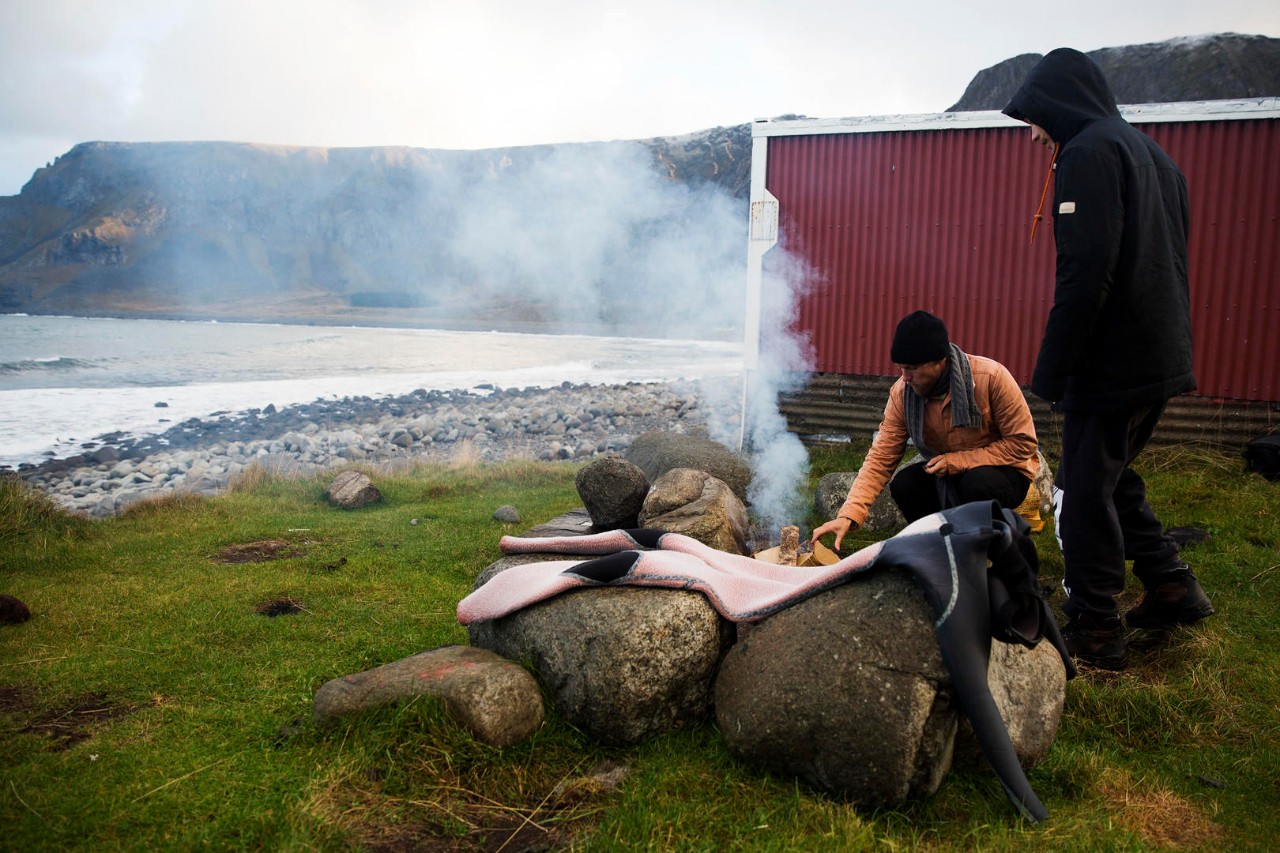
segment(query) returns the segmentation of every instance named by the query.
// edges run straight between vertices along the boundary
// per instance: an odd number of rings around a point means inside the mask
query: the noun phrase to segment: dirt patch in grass
[[[259,562],[303,556],[306,551],[289,542],[281,540],[262,540],[254,542],[228,546],[223,548],[212,555],[213,559],[221,563],[232,564]]]
[[[285,615],[293,615],[304,611],[305,609],[301,602],[287,597],[255,606],[255,612],[270,618]]]
[[[1225,833],[1201,808],[1168,789],[1151,790],[1141,786],[1131,778],[1116,774],[1103,781],[1100,791],[1110,804],[1118,822],[1153,846],[1175,849],[1195,848],[1224,841]]]
[[[631,768],[619,762],[602,762],[581,776],[576,774],[522,802],[500,803],[451,780],[438,779],[426,784],[411,798],[392,797],[381,790],[381,774],[370,773],[355,786],[335,784],[315,804],[345,830],[361,848],[382,853],[416,850],[443,851],[447,853],[526,853],[569,849],[596,826],[607,797],[627,778]]]
[[[132,714],[139,709],[136,704],[116,702],[105,692],[93,692],[67,698],[53,707],[42,708],[35,688],[20,685],[0,685],[0,713],[27,718],[20,732],[36,734],[48,738],[52,749],[64,750],[91,737],[99,727]]]
[[[0,713],[12,715],[25,714],[32,710],[35,704],[34,696],[35,692],[33,688],[19,684],[0,685]]]
[[[456,823],[453,830],[430,817],[423,820],[410,819],[395,823],[370,822],[360,827],[355,833],[362,848],[379,853],[397,853],[401,851],[431,850],[443,853],[526,853],[569,849],[577,835],[593,822],[584,819],[594,813],[589,809],[544,806],[540,809],[509,809],[493,804],[452,805],[448,806],[452,820],[464,822],[470,826],[463,835],[456,834]]]

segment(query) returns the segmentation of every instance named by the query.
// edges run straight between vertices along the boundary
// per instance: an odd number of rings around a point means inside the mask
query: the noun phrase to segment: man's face
[[[1051,149],[1055,146],[1055,142],[1045,130],[1039,126],[1033,123],[1027,122],[1030,126],[1032,139],[1033,142]]]
[[[947,359],[942,359],[915,365],[894,364],[900,371],[905,382],[920,396],[927,396],[939,379],[946,367]]]

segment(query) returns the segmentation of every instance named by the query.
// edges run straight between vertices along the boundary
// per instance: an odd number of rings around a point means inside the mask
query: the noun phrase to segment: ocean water
[[[507,388],[549,387],[563,382],[605,384],[740,376],[743,364],[741,343],[384,328],[0,315],[0,465],[13,466],[76,453],[81,443],[115,431],[138,435],[158,433],[188,418],[346,397],[400,395],[421,388],[432,390],[470,389],[485,384]]]

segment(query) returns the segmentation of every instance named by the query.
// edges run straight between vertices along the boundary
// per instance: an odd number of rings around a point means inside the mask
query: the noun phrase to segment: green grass
[[[311,697],[325,681],[468,638],[453,609],[497,553],[497,539],[579,506],[572,464],[428,467],[376,477],[385,502],[350,513],[329,508],[322,495],[329,476],[287,480],[258,472],[218,498],[169,497],[102,522],[71,518],[14,480],[0,481],[0,592],[21,598],[33,611],[30,622],[0,628],[0,850],[350,849],[517,850],[541,844],[583,850],[1056,850],[1269,849],[1280,830],[1280,542],[1280,487],[1243,472],[1238,459],[1186,449],[1150,452],[1140,460],[1153,502],[1167,525],[1204,527],[1213,537],[1186,553],[1219,609],[1212,620],[1136,649],[1125,673],[1087,672],[1069,684],[1065,714],[1052,752],[1028,777],[1051,813],[1041,826],[1021,823],[982,762],[958,761],[937,795],[893,812],[861,811],[733,760],[712,724],[690,727],[626,749],[601,747],[553,715],[534,739],[502,750],[475,742],[427,699],[384,709],[329,727],[311,723]],[[865,448],[813,449],[813,475],[854,468]],[[1062,568],[1050,528],[1036,537],[1044,583],[1056,585]],[[237,546],[252,544],[280,559],[227,563]],[[630,774],[618,788],[598,783],[600,767],[620,765]],[[502,503],[517,506],[525,523],[505,526],[490,516]],[[286,600],[301,612],[270,618],[257,610]]]

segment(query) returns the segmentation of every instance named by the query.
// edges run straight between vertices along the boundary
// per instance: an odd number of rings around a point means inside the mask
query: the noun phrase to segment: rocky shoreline
[[[580,460],[625,449],[636,436],[653,429],[707,435],[708,425],[734,414],[710,407],[696,382],[612,385],[563,384],[552,388],[504,389],[490,386],[452,391],[419,389],[406,395],[321,400],[280,409],[272,406],[184,421],[157,435],[137,437],[116,432],[82,444],[82,453],[0,473],[15,474],[68,510],[99,518],[109,516],[139,500],[181,491],[215,495],[251,465],[280,474],[305,474],[355,464],[380,466],[465,460],[492,462],[513,458]]]

